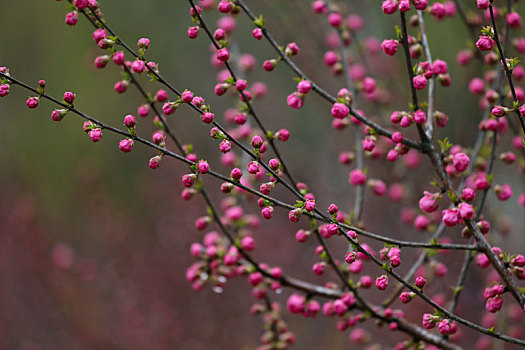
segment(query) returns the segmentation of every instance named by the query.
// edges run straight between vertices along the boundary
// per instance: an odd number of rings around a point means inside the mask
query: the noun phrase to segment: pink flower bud
[[[413,84],[415,89],[420,90],[424,89],[427,85],[427,80],[424,76],[420,75],[418,75],[413,78]]]
[[[485,307],[487,310],[488,311],[492,313],[495,313],[501,309],[503,303],[503,299],[501,297],[497,296],[490,298],[486,301]]]
[[[516,12],[509,12],[506,17],[506,21],[509,26],[513,28],[520,28],[522,23],[520,15]]]
[[[204,174],[208,172],[210,168],[210,167],[207,161],[203,160],[202,160],[197,163],[197,171],[202,174]]]
[[[490,4],[490,0],[477,0],[477,5],[478,9],[483,10],[485,10],[489,8]]]
[[[302,214],[301,209],[295,209],[290,211],[288,217],[291,222],[296,223],[299,221],[301,214]]]
[[[420,199],[419,203],[419,207],[425,212],[429,213],[433,212],[437,210],[439,206],[439,202],[441,198],[441,197],[439,193],[430,193],[426,191],[424,191],[424,196]]]
[[[205,112],[201,117],[202,122],[206,124],[209,124],[213,122],[214,118],[214,114],[209,112]]]
[[[376,288],[377,288],[380,290],[385,290],[388,286],[388,279],[386,275],[379,276],[381,277],[376,278],[375,283]]]
[[[302,94],[306,94],[309,93],[312,87],[310,82],[306,80],[303,80],[299,82],[297,86],[298,92]]]
[[[132,115],[126,115],[124,119],[124,124],[129,128],[135,126],[136,122],[136,118]]]
[[[315,201],[311,200],[307,200],[305,203],[305,210],[306,210],[310,212],[312,212],[315,208]]]
[[[463,202],[459,204],[458,208],[459,214],[462,219],[469,219],[473,217],[474,211],[472,205]]]
[[[302,108],[304,104],[304,100],[302,94],[298,93],[299,92],[295,92],[287,96],[287,103],[290,107],[294,109],[298,109]]]
[[[79,9],[84,9],[88,7],[89,5],[89,1],[87,0],[74,0],[74,5]]]
[[[404,292],[400,294],[400,301],[404,304],[406,304],[410,302],[413,298],[410,292]]]
[[[216,58],[220,61],[224,62],[228,60],[230,57],[230,55],[229,51],[225,48],[221,48],[223,49],[219,49],[217,52]]]
[[[365,184],[367,179],[366,174],[362,171],[359,169],[355,169],[350,173],[349,180],[350,184],[355,185],[353,186],[361,185]]]
[[[187,34],[190,39],[194,39],[197,38],[200,33],[200,28],[197,26],[192,26],[194,27],[189,27],[187,31]]]
[[[469,188],[464,188],[461,194],[461,199],[462,199],[466,201],[472,201],[475,197],[475,192],[473,189]]]
[[[381,45],[381,49],[385,52],[384,53],[390,56],[394,56],[397,53],[398,49],[398,42],[395,40],[384,40]]]
[[[233,7],[233,3],[227,0],[223,0],[219,2],[218,7],[219,12],[224,13],[230,13]]]
[[[121,140],[119,143],[119,149],[124,152],[131,152],[131,151],[133,148],[134,143],[133,140],[128,138],[128,139]]]
[[[242,249],[249,251],[251,251],[255,249],[255,241],[252,236],[247,236],[241,239],[241,245]]]
[[[298,54],[300,50],[298,46],[295,42],[294,42],[287,44],[287,45],[285,49],[285,54],[288,56],[293,56]]]
[[[511,197],[513,193],[511,188],[510,185],[506,184],[502,185],[503,186],[498,185],[494,187],[494,190],[496,194],[498,199],[502,201],[506,201],[507,200]]]
[[[293,294],[288,298],[287,303],[287,307],[290,312],[296,314],[303,312],[305,304],[305,299],[304,297],[297,294]]]
[[[394,0],[384,0],[382,3],[382,10],[384,14],[392,14],[396,12],[398,7],[398,5],[396,1]]]
[[[132,63],[131,70],[136,73],[140,73],[139,74],[143,72],[145,68],[145,62],[141,60],[137,59]]]
[[[77,11],[73,11],[66,14],[65,21],[66,24],[72,26],[76,25],[76,24],[78,21],[78,13]]]
[[[328,22],[329,22],[331,26],[336,28],[340,26],[342,22],[342,18],[341,14],[336,12],[333,12],[329,14],[328,18]]]
[[[126,81],[118,81],[114,86],[114,90],[118,93],[120,94],[125,92],[127,89],[129,83]]]
[[[423,317],[422,322],[423,328],[427,329],[431,329],[435,327],[436,320],[435,320],[433,315],[431,314],[424,314]]]
[[[149,161],[149,167],[152,169],[156,169],[160,166],[161,156],[154,156],[156,157],[152,157]]]
[[[33,109],[37,107],[39,103],[39,98],[37,97],[31,97],[27,99],[26,104],[28,108]]]
[[[261,28],[255,28],[254,30],[253,28],[252,35],[253,37],[258,40],[261,40],[263,36],[263,32]]]
[[[427,217],[423,215],[419,215],[415,218],[414,222],[414,226],[417,230],[422,231],[427,229],[430,223]]]
[[[93,142],[97,142],[101,140],[102,136],[102,134],[101,129],[96,128],[98,129],[93,129],[88,132],[88,135]]]
[[[341,119],[345,118],[349,113],[349,109],[345,104],[341,103],[336,103],[332,106],[331,113],[334,118]]]
[[[476,43],[476,45],[480,51],[486,51],[491,50],[494,44],[494,40],[487,36],[483,35],[482,37],[481,35]]]
[[[470,159],[466,154],[462,153],[458,153],[454,155],[453,161],[453,165],[455,169],[458,173],[464,172],[468,168],[470,161]]]
[[[279,140],[285,142],[289,139],[290,135],[290,132],[286,129],[282,129],[278,131],[276,135]]]
[[[459,212],[457,208],[452,208],[454,209],[447,209],[442,211],[442,219],[443,223],[447,226],[452,227],[458,224],[459,220]]]
[[[54,121],[61,121],[65,115],[66,115],[67,111],[66,109],[61,109],[57,110],[54,110],[51,115],[51,119]]]
[[[252,174],[256,174],[260,171],[260,167],[258,162],[254,161],[248,163],[247,168],[249,173]]]
[[[423,288],[425,286],[426,282],[426,281],[423,277],[419,276],[416,279],[416,286],[419,288]]]

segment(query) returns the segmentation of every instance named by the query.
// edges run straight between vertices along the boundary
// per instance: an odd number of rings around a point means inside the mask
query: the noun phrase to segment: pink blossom
[[[428,0],[413,0],[414,6],[417,10],[425,10],[428,5]]]
[[[485,10],[489,8],[490,4],[490,0],[477,0],[477,5],[478,9],[483,10]]]
[[[425,329],[431,329],[435,327],[435,322],[436,322],[433,315],[431,314],[425,314],[423,315],[422,324]]]
[[[287,303],[287,307],[290,312],[295,314],[303,312],[305,304],[305,298],[302,296],[297,294],[293,294],[288,298]]]
[[[459,220],[459,212],[457,208],[452,208],[454,209],[447,209],[442,211],[442,219],[443,223],[447,226],[452,227],[458,224]]]
[[[494,190],[499,200],[504,201],[508,200],[513,194],[511,187],[507,184],[505,184],[501,186],[499,185],[495,186]]]
[[[432,193],[425,191],[424,192],[424,196],[420,199],[419,203],[419,207],[425,212],[429,213],[433,212],[437,210],[439,206],[439,202],[442,196],[438,193]]]
[[[255,249],[255,241],[252,236],[247,236],[241,239],[241,248],[247,251],[251,251]]]
[[[382,9],[383,13],[388,14],[392,14],[396,12],[398,7],[398,5],[396,1],[392,0],[384,0],[382,3]]]
[[[329,22],[331,26],[336,28],[340,26],[342,22],[342,18],[341,14],[336,12],[333,12],[329,14],[328,18],[328,22]]]
[[[419,215],[415,218],[414,223],[414,227],[418,230],[422,231],[427,229],[430,223],[427,217],[423,215]]]
[[[522,22],[521,17],[518,12],[509,12],[506,17],[506,21],[508,25],[514,28],[518,28],[521,27]]]
[[[381,49],[385,52],[384,53],[390,56],[394,56],[397,52],[398,48],[398,42],[395,40],[384,40],[381,45]]]
[[[494,44],[494,40],[489,37],[484,35],[482,37],[481,35],[476,43],[476,45],[480,51],[486,51],[491,50]]]
[[[463,202],[458,205],[458,209],[459,215],[462,219],[469,219],[473,217],[474,213],[473,207],[469,204]]]
[[[219,12],[224,13],[228,13],[232,10],[233,6],[232,2],[231,2],[227,0],[221,0],[218,5],[218,8]]]
[[[295,92],[287,96],[287,103],[290,107],[294,109],[298,109],[302,108],[304,104],[304,100],[302,94],[298,93],[299,92]]]
[[[0,97],[4,97],[8,95],[9,94],[10,86],[9,84],[0,84]]]
[[[260,40],[263,38],[263,33],[261,28],[256,28],[252,30],[252,35],[255,39]]]
[[[288,217],[291,222],[296,223],[298,222],[302,213],[301,213],[300,209],[290,210]]]
[[[189,27],[187,31],[187,34],[190,39],[194,39],[197,38],[200,33],[200,28],[197,26],[192,26],[194,27]]]
[[[365,184],[367,179],[366,175],[362,170],[358,169],[354,169],[350,174],[349,179],[350,184],[355,185],[353,186],[361,185]]]
[[[160,162],[162,158],[160,156],[156,156],[151,158],[150,157],[149,163],[150,164],[148,164],[151,169],[156,169],[160,166]]]
[[[487,299],[485,306],[486,310],[492,313],[495,313],[501,309],[503,303],[503,299],[501,297],[497,296]]]
[[[71,26],[75,26],[78,21],[78,13],[77,11],[73,11],[66,14],[65,21],[65,23]]]
[[[131,152],[131,151],[133,148],[134,143],[133,140],[128,138],[128,139],[121,140],[119,143],[119,149],[124,152]]]
[[[204,174],[208,172],[210,168],[210,167],[207,161],[203,160],[202,160],[197,163],[197,171],[202,174]]]
[[[483,94],[483,93],[485,90],[485,84],[483,80],[479,78],[474,78],[470,81],[469,85],[469,89],[472,93],[477,94]]]
[[[375,280],[375,286],[380,290],[384,290],[387,288],[388,284],[388,279],[386,275],[382,275]]]
[[[402,292],[399,297],[401,302],[404,304],[406,304],[413,300],[413,298],[412,294],[414,293],[406,292]]]
[[[141,73],[144,71],[145,67],[145,62],[137,59],[132,63],[131,70],[136,73]]]
[[[345,104],[341,103],[336,103],[332,106],[331,113],[334,118],[341,119],[345,118],[349,113],[350,111],[348,107]]]
[[[470,162],[470,158],[464,153],[456,153],[453,158],[453,165],[456,171],[460,173],[465,171],[468,167]]]
[[[39,98],[37,97],[31,97],[27,99],[26,104],[28,108],[33,109],[37,107],[39,103]]]
[[[101,140],[102,136],[102,134],[101,129],[97,128],[95,129],[93,129],[88,132],[88,135],[93,142],[97,142]]]
[[[423,288],[425,286],[426,282],[425,278],[420,276],[419,275],[416,279],[416,283],[415,283],[418,288]]]
[[[463,189],[462,193],[461,194],[461,198],[466,201],[472,201],[475,197],[475,192],[473,189],[466,187],[468,188]]]
[[[413,78],[413,84],[415,89],[420,90],[424,89],[427,85],[427,79],[422,75],[418,75]]]

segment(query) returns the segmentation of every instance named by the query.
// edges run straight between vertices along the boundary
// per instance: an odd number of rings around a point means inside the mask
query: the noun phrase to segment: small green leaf
[[[260,28],[263,28],[265,24],[265,20],[264,20],[262,15],[261,15],[253,21],[256,26]]]
[[[493,184],[492,183],[494,179],[494,174],[492,173],[490,174],[488,174],[487,177],[487,181],[489,184]]]
[[[455,287],[451,287],[452,290],[454,294],[455,295],[459,294],[464,288],[463,286],[459,286]]]
[[[402,32],[399,26],[396,25],[395,28],[397,39],[400,41],[402,41],[402,36],[403,38]]]
[[[438,310],[434,308],[434,316],[444,317],[445,315],[443,314]]]

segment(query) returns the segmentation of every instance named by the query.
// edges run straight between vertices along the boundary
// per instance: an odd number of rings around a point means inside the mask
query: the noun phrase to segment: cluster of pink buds
[[[307,94],[311,91],[312,87],[310,82],[306,80],[301,80],[297,85],[297,91],[287,96],[287,105],[294,109],[299,109],[303,107],[304,103],[304,99],[306,95]]]
[[[425,329],[432,329],[437,325],[440,333],[444,335],[454,334],[457,330],[457,326],[450,320],[439,315],[433,314],[435,315],[429,314],[424,314],[423,317],[422,324]]]
[[[500,310],[504,301],[501,297],[505,289],[503,285],[499,284],[495,284],[495,285],[491,287],[485,288],[484,295],[486,302],[485,307],[489,312],[494,313]]]
[[[398,267],[401,263],[401,251],[399,248],[395,247],[385,247],[381,249],[379,253],[382,260],[390,260],[391,267],[394,268]]]

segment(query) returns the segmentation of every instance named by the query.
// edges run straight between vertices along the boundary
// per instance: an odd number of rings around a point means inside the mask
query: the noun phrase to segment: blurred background
[[[207,288],[197,294],[185,279],[185,270],[194,260],[189,253],[189,244],[201,240],[204,233],[196,231],[193,220],[207,213],[200,197],[185,203],[180,197],[182,175],[189,169],[167,158],[156,172],[148,169],[148,159],[155,153],[139,145],[128,155],[118,150],[118,138],[106,132],[101,142],[93,144],[82,130],[82,122],[71,114],[58,124],[49,119],[53,105],[43,100],[35,111],[26,109],[27,92],[15,87],[0,102],[0,349],[254,349],[262,332],[260,319],[248,312],[254,301],[246,279],[232,280],[220,295]],[[64,91],[76,92],[75,106],[86,113],[115,126],[120,126],[124,115],[135,112],[144,101],[132,85],[123,96],[112,91],[120,75],[112,63],[104,70],[94,68],[94,58],[104,53],[93,43],[91,25],[81,16],[75,27],[65,25],[66,3],[62,1],[0,0],[0,66],[8,66],[12,75],[36,87],[38,79],[46,80],[48,93],[60,99]],[[254,105],[271,130],[290,129],[292,137],[280,150],[298,180],[307,182],[321,209],[334,202],[348,213],[352,207],[354,191],[348,183],[349,168],[338,163],[339,152],[352,150],[351,131],[333,132],[328,103],[309,93],[305,107],[297,112],[286,106],[286,96],[295,90],[294,75],[281,63],[272,74],[262,71],[262,61],[276,57],[268,43],[252,39],[250,22],[240,14],[234,40],[240,52],[253,54],[258,61],[248,80],[266,82],[268,95]],[[218,70],[210,65],[209,42],[203,33],[191,42],[185,32],[191,24],[187,1],[100,0],[101,7],[112,29],[132,47],[140,37],[148,37],[153,42],[146,56],[158,63],[162,74],[180,90],[189,89],[203,95],[221,121],[223,112],[233,105],[232,99],[213,95]],[[427,24],[433,56],[448,61],[453,84],[447,89],[438,87],[436,106],[451,118],[446,129],[437,131],[437,139],[446,133],[452,142],[469,147],[474,141],[477,124],[483,115],[476,97],[465,91],[472,76],[481,76],[484,69],[478,62],[461,69],[455,63],[456,54],[470,38],[467,30],[457,17],[440,24],[429,17]],[[314,80],[333,94],[345,85],[342,78],[333,77],[323,63],[326,33],[330,32],[325,19],[312,13],[309,1],[292,0],[245,1],[256,14],[263,14],[269,29],[281,45],[295,40],[302,52],[295,61]],[[399,221],[402,207],[415,202],[422,191],[430,189],[428,174],[433,170],[424,158],[419,168],[408,172],[403,166],[368,160],[369,176],[390,184],[404,183],[405,201],[398,205],[367,194],[363,223],[367,229],[399,238],[423,241],[431,236]],[[283,267],[286,273],[320,283],[327,278],[312,275],[311,266],[316,261],[314,241],[300,247],[293,238],[298,227],[309,227],[305,218],[298,226],[287,223],[287,212],[277,209],[272,222],[262,222],[256,234],[258,245],[255,255],[258,260]],[[515,195],[507,202],[498,202],[491,192],[486,207],[493,213],[494,233],[490,240],[511,253],[524,252],[524,208],[516,205],[517,196],[524,191],[523,173],[498,161],[495,182],[512,184]],[[296,349],[349,349],[348,332],[337,332],[334,319],[307,319],[285,313],[285,319],[298,338]],[[359,106],[377,121],[387,121],[392,110],[407,108],[406,82],[405,69],[401,54],[390,60],[382,54],[369,60],[381,87],[392,92],[385,115],[374,114],[375,109],[362,101]],[[184,143],[193,143],[200,158],[208,158],[213,169],[228,171],[219,163],[216,143],[209,139],[209,131],[188,108],[181,107],[169,121]],[[359,1],[346,1],[347,9],[362,16],[366,23],[358,37],[394,38],[398,16],[382,16],[378,7]],[[469,274],[459,313],[479,322],[484,306],[480,287],[485,272],[474,266]],[[432,293],[449,298],[452,292],[447,286],[456,280],[464,253],[453,253],[435,259],[447,263],[449,274]],[[369,335],[381,334],[383,348],[391,348],[403,335],[376,329],[372,323],[365,326]],[[419,323],[422,312],[433,311],[415,301],[409,319]],[[138,133],[148,136],[153,130],[151,115],[139,122]],[[217,181],[205,178],[217,204],[222,198]],[[452,241],[465,243],[457,229],[449,229],[444,236]],[[215,10],[203,13],[212,29],[219,17]],[[407,252],[401,270],[406,271],[418,252]],[[470,345],[478,337],[465,329],[463,342]],[[254,200],[244,210],[259,215]],[[343,255],[345,244],[333,241],[335,250]],[[145,84],[152,94],[161,86]],[[283,301],[290,291],[286,291],[275,299]],[[503,319],[503,330],[513,328]],[[275,194],[292,201],[283,191]],[[373,275],[379,273],[371,267],[367,272]],[[524,326],[517,318],[515,327]],[[368,242],[374,249],[382,246]]]

